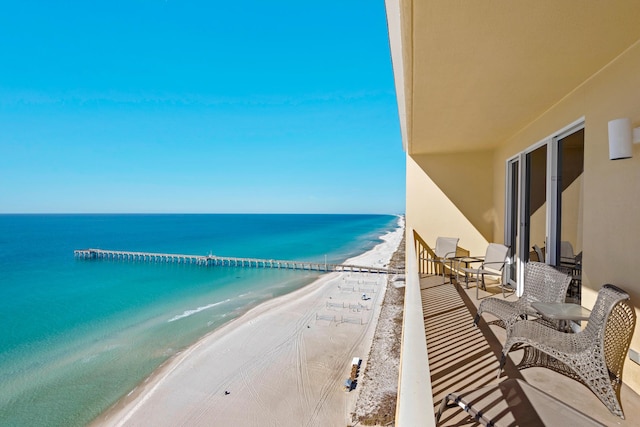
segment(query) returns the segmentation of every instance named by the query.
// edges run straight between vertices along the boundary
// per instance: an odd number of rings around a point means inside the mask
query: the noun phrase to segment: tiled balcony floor
[[[510,352],[510,357],[500,378],[496,378],[502,346],[505,339],[504,329],[487,323],[494,319],[490,314],[485,314],[478,328],[473,327],[473,321],[479,301],[475,297],[475,283],[470,283],[470,289],[448,283],[442,285],[442,277],[427,277],[420,280],[434,401],[434,413],[438,408],[443,398],[448,392],[470,390],[497,383],[509,378],[519,378],[555,397],[607,426],[640,426],[640,396],[624,384],[621,393],[622,405],[625,415],[624,421],[613,415],[586,386],[545,368],[531,368],[520,371],[515,367],[522,355],[522,350]],[[444,412],[440,426],[464,426],[477,425],[461,409],[451,408]],[[480,291],[480,298],[489,297],[489,293]]]

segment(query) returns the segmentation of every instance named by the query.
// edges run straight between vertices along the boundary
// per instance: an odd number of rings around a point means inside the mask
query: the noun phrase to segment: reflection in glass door
[[[556,187],[555,191],[557,196],[555,222],[555,235],[553,240],[555,253],[555,265],[568,268],[572,273],[573,279],[568,294],[569,298],[579,303],[581,299],[582,243],[582,214],[583,210],[582,189],[584,165],[584,128],[561,137],[557,140],[557,150],[558,154]]]
[[[524,262],[531,260],[536,261],[545,262],[546,258],[547,214],[547,145],[545,144],[530,152],[526,153],[526,163],[524,201],[524,244],[521,253]]]

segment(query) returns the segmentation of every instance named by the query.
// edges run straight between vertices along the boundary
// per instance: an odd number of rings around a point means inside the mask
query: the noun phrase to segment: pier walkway
[[[82,259],[97,259],[160,263],[171,263],[190,264],[202,266],[217,266],[263,268],[305,270],[327,272],[354,272],[388,274],[404,274],[403,270],[378,267],[343,264],[335,264],[300,261],[231,257],[224,257],[213,255],[193,255],[121,251],[97,249],[85,249],[81,250],[74,250],[74,257]]]

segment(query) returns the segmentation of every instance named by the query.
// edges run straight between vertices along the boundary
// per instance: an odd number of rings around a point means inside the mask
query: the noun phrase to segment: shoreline
[[[159,425],[187,424],[192,425],[230,425],[346,425],[353,410],[359,389],[347,393],[341,390],[352,357],[363,358],[362,373],[365,368],[387,282],[387,274],[334,272],[325,275],[296,291],[264,302],[206,335],[165,362],[128,394],[93,420],[90,424],[115,426],[148,424]],[[404,229],[404,220],[399,216],[398,228],[380,237],[384,241],[366,252],[345,261],[377,266],[387,265],[400,242]],[[361,301],[361,293],[370,294],[370,300]]]

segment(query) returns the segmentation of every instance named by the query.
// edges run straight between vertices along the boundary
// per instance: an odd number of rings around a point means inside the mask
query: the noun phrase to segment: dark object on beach
[[[309,324],[307,327],[308,328],[310,328]]]
[[[231,392],[226,390],[224,393],[225,395],[229,395],[230,393]]]
[[[349,392],[356,388],[356,381],[350,378],[347,378],[344,384],[344,391]]]

